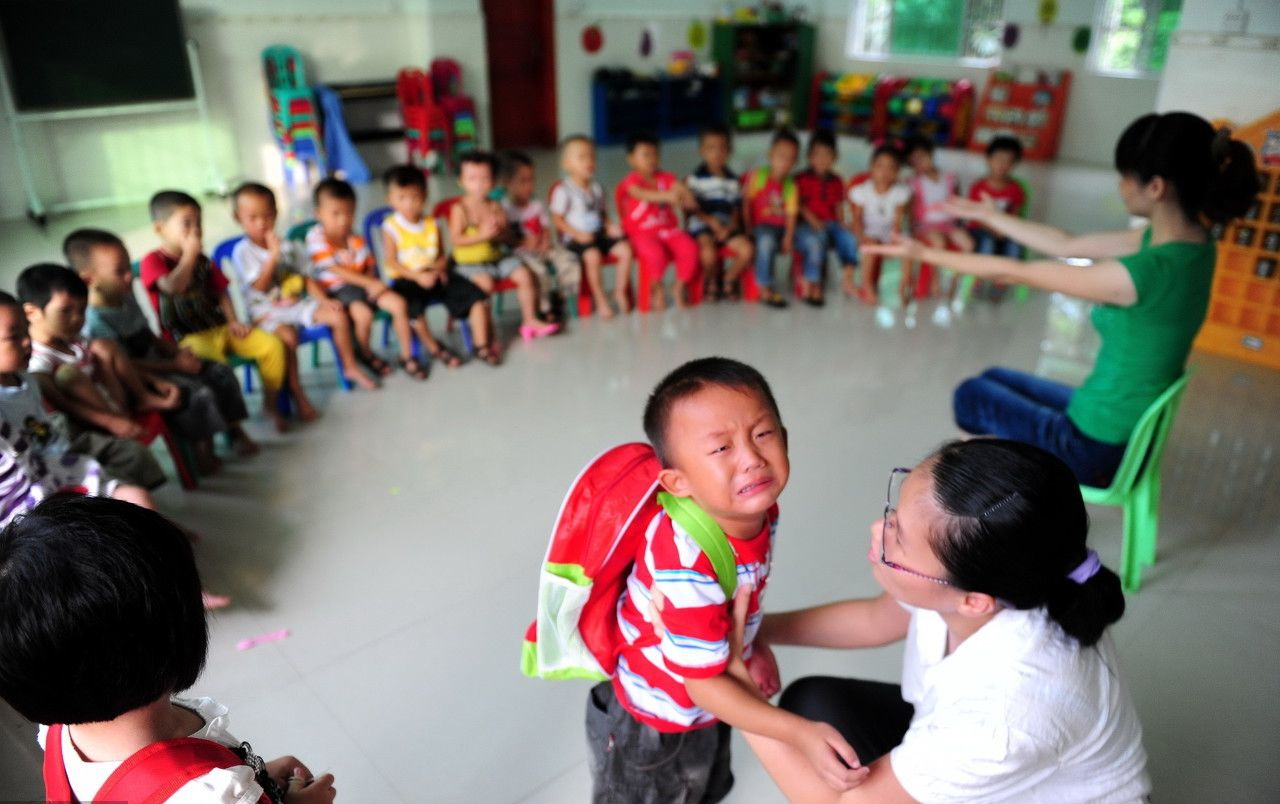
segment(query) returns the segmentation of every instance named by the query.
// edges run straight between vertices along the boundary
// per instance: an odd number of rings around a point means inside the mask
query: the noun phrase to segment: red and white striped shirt
[[[687,694],[684,678],[710,678],[725,672],[729,658],[729,638],[732,625],[731,608],[710,561],[692,537],[662,512],[649,523],[644,544],[637,557],[618,608],[618,622],[627,645],[622,649],[613,683],[621,704],[636,719],[662,732],[690,731],[716,722],[715,716],[697,706]],[[726,534],[737,559],[737,586],[752,585],[743,644],[751,645],[763,617],[761,603],[769,572],[778,516],[776,504],[768,513],[763,528],[750,538],[740,539]],[[650,620],[651,589],[660,590],[665,600],[661,616],[666,633],[659,639]]]

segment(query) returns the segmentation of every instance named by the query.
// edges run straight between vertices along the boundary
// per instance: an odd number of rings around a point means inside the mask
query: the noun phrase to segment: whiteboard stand
[[[15,108],[12,89],[4,59],[0,59],[0,79],[4,86],[3,99],[5,112],[14,141],[19,172],[27,196],[27,215],[42,227],[46,224],[48,213],[84,210],[146,201],[147,197],[125,196],[111,196],[46,204],[40,197],[35,184],[23,135],[24,124],[101,117],[195,111],[199,117],[204,156],[208,172],[208,191],[221,195],[228,193],[228,186],[217,166],[203,79],[195,41],[188,38],[185,44],[195,97],[191,100],[169,101],[41,112],[18,112]]]

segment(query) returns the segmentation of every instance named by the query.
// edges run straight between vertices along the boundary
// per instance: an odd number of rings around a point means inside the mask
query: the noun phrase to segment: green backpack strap
[[[690,498],[677,497],[665,491],[658,491],[658,500],[667,515],[690,535],[709,559],[717,575],[718,582],[724,592],[727,601],[732,601],[736,590],[737,571],[736,556],[725,534],[718,524]]]

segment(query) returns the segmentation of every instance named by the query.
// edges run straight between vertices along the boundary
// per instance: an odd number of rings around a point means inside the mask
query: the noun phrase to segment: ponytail
[[[950,580],[961,589],[987,594],[1016,609],[1046,608],[1047,615],[1083,646],[1091,646],[1124,614],[1125,602],[1118,576],[1099,562],[1095,553],[1086,547],[1088,518],[1075,476],[1061,460],[1034,446],[1001,439],[976,439],[948,443],[924,462],[933,479],[933,496],[947,519],[942,532],[933,534],[933,547]]]
[[[1214,130],[1210,123],[1197,115],[1185,112],[1172,112],[1164,114],[1147,114],[1132,122],[1118,140],[1115,151],[1115,168],[1122,174],[1134,176],[1144,184],[1159,175],[1173,190],[1184,215],[1192,221],[1224,222],[1240,216],[1250,207],[1261,188],[1253,153],[1247,145],[1231,138],[1229,129]]]

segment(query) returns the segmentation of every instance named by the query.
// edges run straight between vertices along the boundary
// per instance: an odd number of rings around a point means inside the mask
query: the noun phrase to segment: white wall
[[[590,90],[591,72],[604,65],[652,70],[661,68],[671,50],[687,48],[686,31],[691,19],[698,15],[709,24],[725,4],[711,0],[649,0],[641,5],[633,0],[558,0],[556,25],[560,134],[591,130]],[[1096,0],[1060,0],[1058,20],[1046,27],[1037,20],[1037,0],[1005,0],[1006,19],[1020,24],[1021,36],[1017,46],[1006,54],[1004,64],[1072,69],[1073,83],[1059,156],[1060,160],[1096,164],[1109,164],[1115,139],[1131,119],[1154,108],[1158,82],[1154,79],[1099,76],[1085,71],[1085,56],[1071,51],[1071,38],[1078,25],[1092,25]],[[844,55],[851,0],[806,0],[786,6],[802,6],[817,26],[815,67],[835,72],[858,71],[971,79],[981,88],[987,71],[962,65],[951,59],[892,59],[881,61],[853,60]],[[584,54],[580,42],[581,29],[592,22],[600,23],[605,35],[605,47],[595,55]],[[642,59],[638,54],[639,36],[647,24],[654,24],[658,34],[652,58]],[[699,54],[709,58],[709,49]]]
[[[1243,125],[1280,107],[1280,86],[1276,83],[1280,72],[1280,4],[1274,0],[1247,0],[1244,4],[1250,15],[1245,37],[1219,37],[1224,9],[1234,8],[1216,0],[1185,0],[1182,24],[1171,44],[1157,99],[1157,110],[1162,111],[1186,110],[1211,119],[1223,118]]]

